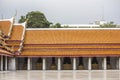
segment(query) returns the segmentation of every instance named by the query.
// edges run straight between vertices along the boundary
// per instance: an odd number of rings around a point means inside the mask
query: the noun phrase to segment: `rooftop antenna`
[[[14,22],[15,22],[15,18],[17,15],[17,10],[15,10],[14,18]]]

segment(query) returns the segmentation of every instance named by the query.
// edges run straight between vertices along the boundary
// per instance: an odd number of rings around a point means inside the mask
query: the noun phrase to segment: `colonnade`
[[[107,70],[107,57],[102,57],[102,61],[101,66],[102,66],[102,70]],[[62,60],[61,59],[63,58],[58,57],[57,60],[57,65],[56,63],[57,67],[57,70],[63,70],[61,64],[62,66]],[[73,69],[71,70],[78,70],[77,67],[78,67],[77,64],[77,58],[75,57],[71,58],[73,59],[72,63],[73,61],[72,66]],[[88,62],[86,62],[88,65],[88,69],[86,70],[93,70],[92,67],[92,57],[88,57]],[[46,65],[47,64],[46,59],[48,58],[42,58],[42,62],[43,66],[42,64],[42,70],[47,70]],[[28,70],[32,70],[31,65],[29,64],[33,63],[31,61],[32,58],[28,58],[27,66],[28,64],[27,69]],[[120,58],[118,58],[116,66],[117,66],[117,71],[119,69],[120,71]]]
[[[0,69],[1,71],[6,70],[4,71],[11,70],[17,70],[17,65],[16,67],[17,63],[19,67],[19,65],[16,60],[18,58],[14,57],[0,56]],[[71,63],[72,67],[71,71],[72,70],[79,70],[77,69],[78,65],[78,59],[77,58],[79,57],[71,57],[72,61],[72,65]],[[62,65],[63,61],[62,63],[62,57],[56,57],[57,62],[56,60],[57,64],[56,62],[57,68],[57,70],[63,70],[62,67],[63,63]],[[84,63],[87,64],[87,69],[85,70],[93,70],[92,67],[92,58],[94,57],[86,57],[87,59],[88,60]],[[101,57],[102,63],[101,62],[102,70],[107,70],[108,69],[107,66],[107,57]],[[32,70],[32,57],[27,57],[26,70]],[[42,70],[47,70],[47,64],[46,66],[47,62],[46,59],[48,59],[44,57],[44,59],[42,56],[41,60],[42,58]],[[116,69],[119,70],[120,70],[120,57],[115,57],[117,58],[116,62],[117,60],[116,65]]]

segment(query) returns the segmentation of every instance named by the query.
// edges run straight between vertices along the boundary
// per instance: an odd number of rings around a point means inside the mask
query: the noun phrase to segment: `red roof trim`
[[[70,46],[68,45],[82,45],[80,46],[84,45],[82,46],[87,45],[120,45],[120,43],[86,43],[78,44],[80,43],[76,44],[24,44],[24,46],[49,46],[47,45],[51,46],[55,46],[58,45],[62,46],[66,45]]]
[[[29,51],[27,50],[32,51],[32,50],[35,51],[53,51],[53,50],[58,51],[62,51],[69,50],[69,51],[73,50],[71,51],[76,50],[74,51],[78,50],[76,51],[81,50],[120,50],[120,48],[29,48],[27,49],[23,49],[23,51]]]
[[[102,54],[104,55],[98,54],[100,55],[93,55],[88,54],[84,55],[76,55],[78,56],[72,55],[59,55],[55,56],[57,55],[51,55],[53,56],[49,55],[46,56],[42,55],[44,56],[38,55],[33,55],[35,56],[27,55],[18,55],[15,57],[120,57],[120,53],[119,55],[117,54],[111,54],[113,55],[109,54],[106,55]]]

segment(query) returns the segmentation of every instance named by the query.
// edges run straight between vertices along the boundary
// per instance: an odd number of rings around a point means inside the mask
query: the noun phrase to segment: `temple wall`
[[[50,58],[46,58],[46,69],[49,70],[50,68],[51,63],[52,65],[52,59]]]
[[[88,70],[88,58],[86,56],[84,59],[83,57],[83,62],[85,70]]]
[[[117,62],[118,58],[116,57],[111,57],[110,60],[110,62],[112,69],[118,69],[117,66]]]
[[[103,64],[102,64],[103,62],[103,58],[99,57],[97,59],[100,71],[101,70],[103,70]]]
[[[35,66],[37,62],[38,58],[32,58],[31,62],[32,61],[31,65],[32,63],[32,70],[35,70],[36,68],[36,66]]]

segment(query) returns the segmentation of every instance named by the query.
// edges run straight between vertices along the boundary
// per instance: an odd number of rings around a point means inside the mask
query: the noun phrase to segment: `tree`
[[[111,22],[106,23],[102,25],[99,26],[102,28],[115,28],[116,27],[116,23],[115,25],[114,22],[111,21]]]
[[[60,23],[56,23],[56,24],[49,27],[53,28],[62,28]]]
[[[21,23],[25,21],[26,20],[25,16],[21,16],[21,20],[20,18],[19,23]]]
[[[38,11],[31,11],[33,12],[29,12],[25,15],[27,16],[21,16],[20,21],[19,19],[19,23],[21,23],[25,21],[27,19],[28,19],[27,26],[27,28],[49,28],[49,27],[51,23],[52,22],[49,22],[46,18],[44,14]]]

